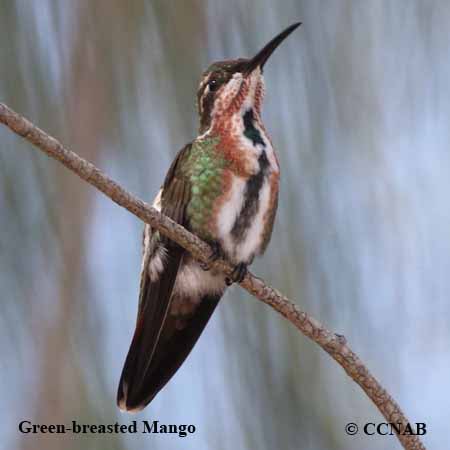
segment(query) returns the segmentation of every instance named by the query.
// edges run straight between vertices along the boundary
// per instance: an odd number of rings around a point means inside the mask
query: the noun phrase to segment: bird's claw
[[[243,263],[238,263],[234,268],[232,273],[230,277],[226,277],[225,279],[225,283],[229,286],[234,283],[238,283],[242,282],[246,275],[248,271],[247,266],[247,264]]]
[[[224,253],[221,246],[219,242],[215,241],[213,241],[210,245],[212,249],[212,253],[211,254],[208,258],[206,262],[200,262],[200,267],[205,271],[209,271],[210,269],[210,265],[219,259],[224,259]]]
[[[210,243],[212,251],[206,262],[200,262],[199,264],[203,271],[210,271],[210,265],[219,259],[226,259],[226,256],[219,242],[218,241],[214,241]],[[238,283],[242,282],[245,277],[247,273],[247,264],[243,263],[238,263],[234,268],[230,276],[225,278],[225,282],[228,287],[234,283]]]

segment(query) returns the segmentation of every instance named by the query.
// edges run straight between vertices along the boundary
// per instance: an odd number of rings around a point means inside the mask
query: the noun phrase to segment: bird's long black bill
[[[301,21],[293,24],[287,28],[275,37],[261,50],[249,61],[246,73],[249,74],[258,67],[262,70],[264,66],[268,59],[279,45],[298,27],[301,25]]]

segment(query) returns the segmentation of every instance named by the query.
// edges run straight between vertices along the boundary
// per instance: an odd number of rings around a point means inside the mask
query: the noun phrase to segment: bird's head
[[[204,133],[216,124],[231,117],[238,112],[253,109],[255,114],[260,115],[264,92],[263,68],[268,59],[274,51],[288,35],[298,27],[301,23],[295,23],[276,36],[257,53],[254,57],[247,59],[226,60],[213,63],[203,74],[197,94],[197,103],[200,120],[200,133]]]

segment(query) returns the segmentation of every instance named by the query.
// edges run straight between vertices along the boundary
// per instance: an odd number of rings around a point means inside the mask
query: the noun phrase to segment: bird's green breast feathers
[[[212,137],[193,142],[184,164],[184,174],[189,180],[191,192],[191,197],[187,208],[187,212],[192,230],[197,233],[201,234],[205,238],[211,237],[209,231],[209,227],[213,213],[215,200],[223,193],[223,171],[228,166],[228,162],[222,153],[218,149],[219,137]]]

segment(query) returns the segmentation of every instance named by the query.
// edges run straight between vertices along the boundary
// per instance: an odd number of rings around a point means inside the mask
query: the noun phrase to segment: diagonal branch
[[[408,433],[409,422],[396,402],[369,371],[357,355],[350,349],[344,337],[331,332],[315,319],[300,309],[286,297],[249,272],[239,285],[261,301],[269,305],[288,320],[306,336],[319,345],[337,361],[351,378],[358,384],[377,407],[388,422],[398,424],[406,433],[399,433],[397,436],[404,448],[408,450],[426,450],[417,436]],[[198,260],[206,262],[212,251],[208,245],[179,225],[127,191],[89,162],[83,159],[73,152],[63,147],[63,145],[4,104],[0,103],[0,121],[14,132],[24,138],[52,158],[57,160],[80,177],[101,191],[119,205],[125,208],[144,222],[149,224],[186,249]],[[219,260],[213,263],[214,268],[222,271],[230,276],[233,268],[229,263],[223,260]]]

